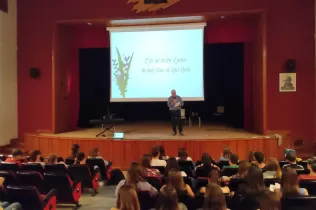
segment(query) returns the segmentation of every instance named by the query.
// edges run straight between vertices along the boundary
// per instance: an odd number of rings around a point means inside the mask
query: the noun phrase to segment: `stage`
[[[187,125],[183,125],[183,136],[178,135],[172,136],[173,131],[169,122],[144,122],[140,123],[133,123],[128,125],[124,124],[118,125],[115,126],[115,132],[124,132],[124,139],[129,140],[183,140],[194,139],[198,140],[205,139],[211,140],[216,139],[241,139],[258,138],[263,136],[261,135],[245,131],[242,129],[236,129],[224,126],[225,125],[203,124],[200,128],[197,124],[193,124],[191,128]],[[101,133],[101,127],[97,128],[92,128],[84,129],[58,134],[39,134],[41,135],[57,137],[76,138],[83,138],[92,140],[96,138],[96,134]],[[113,135],[110,131],[106,132],[108,139],[112,139]],[[105,137],[100,136],[97,138],[105,139]]]
[[[167,155],[172,156],[177,156],[178,148],[186,148],[190,156],[195,160],[200,159],[203,152],[208,152],[215,160],[221,155],[221,151],[224,146],[230,146],[233,152],[237,153],[241,159],[247,159],[249,151],[255,150],[265,152],[266,158],[271,157],[281,158],[283,155],[283,149],[287,146],[286,139],[283,139],[283,143],[279,146],[276,138],[261,135],[245,131],[246,130],[231,128],[219,125],[203,124],[200,128],[196,123],[191,127],[184,125],[184,136],[172,136],[172,131],[170,123],[166,122],[145,122],[143,123],[134,123],[118,125],[114,128],[116,132],[124,132],[124,139],[120,140],[114,140],[110,137],[96,137],[96,134],[100,133],[101,128],[94,128],[84,129],[57,134],[43,133],[32,133],[24,135],[24,144],[27,151],[35,149],[40,149],[43,155],[47,157],[50,153],[54,153],[59,156],[66,157],[70,155],[71,146],[76,143],[80,145],[80,150],[89,155],[90,151],[95,147],[99,148],[100,154],[106,159],[112,161],[115,167],[128,168],[132,161],[138,161],[142,155],[150,153],[153,146],[160,145],[164,145]]]

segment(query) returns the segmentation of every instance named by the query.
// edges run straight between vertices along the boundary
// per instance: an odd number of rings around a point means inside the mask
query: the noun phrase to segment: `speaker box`
[[[292,73],[296,72],[296,60],[294,59],[288,59],[286,62],[285,67],[287,72]]]
[[[35,67],[31,67],[33,68],[30,68],[29,73],[30,77],[35,79],[40,77],[40,69]]]

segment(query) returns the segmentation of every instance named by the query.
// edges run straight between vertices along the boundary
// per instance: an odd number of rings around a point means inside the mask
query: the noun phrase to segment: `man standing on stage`
[[[172,122],[173,135],[175,135],[177,134],[177,130],[176,128],[178,124],[179,130],[179,134],[182,135],[183,135],[182,130],[181,111],[181,107],[183,106],[183,102],[181,97],[177,95],[175,90],[173,90],[171,91],[171,95],[168,99],[168,101],[167,103],[170,111]]]

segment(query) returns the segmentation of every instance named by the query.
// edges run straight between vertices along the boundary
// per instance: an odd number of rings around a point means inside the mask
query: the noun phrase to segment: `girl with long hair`
[[[160,177],[161,175],[158,169],[151,168],[150,158],[148,156],[144,155],[141,160],[141,167],[143,176],[148,177]]]
[[[204,201],[203,210],[226,210],[226,203],[225,196],[221,188],[218,184],[214,183],[209,183],[206,188],[205,197]]]
[[[275,178],[277,179],[281,179],[282,175],[282,171],[280,166],[279,163],[276,158],[271,158],[267,160],[266,165],[265,172],[263,173],[264,179],[271,179]]]
[[[111,210],[140,210],[140,206],[136,190],[135,189],[132,185],[122,185],[124,186],[120,187],[117,198],[117,204],[116,208],[112,208]]]
[[[164,185],[163,187],[162,185],[161,192],[165,187],[170,186],[174,187],[178,194],[181,193],[186,192],[190,197],[194,198],[195,196],[190,186],[184,183],[183,176],[182,178],[181,171],[177,169],[171,169],[168,174],[167,185]]]
[[[167,161],[167,164],[165,170],[165,176],[167,177],[169,172],[171,169],[175,169],[180,170],[180,167],[177,160],[175,159],[177,158],[171,157],[173,158],[169,158]],[[181,171],[181,175],[184,177],[188,176],[187,175],[184,171]]]
[[[157,195],[158,192],[156,188],[155,188],[147,182],[145,180],[143,176],[141,168],[139,163],[135,162],[134,161],[131,165],[130,169],[128,171],[127,175],[127,179],[121,180],[117,186],[115,192],[116,198],[118,195],[119,189],[124,185],[132,185],[136,190],[143,191],[149,191],[153,197],[154,196]]]
[[[246,195],[257,195],[267,190],[264,182],[262,170],[256,166],[252,166],[249,170],[247,175],[245,178],[247,184],[240,184],[235,194]]]
[[[215,168],[214,168],[209,172],[208,179],[208,183],[211,184],[209,183],[214,183],[220,186],[222,186],[223,180],[221,177],[220,172]],[[222,187],[221,188],[224,194],[225,193],[230,193],[230,189],[226,186]],[[200,190],[200,193],[205,193],[206,191],[206,187],[202,187]]]
[[[175,188],[171,186],[166,186],[168,187],[164,187],[160,192],[160,194],[157,200],[156,206],[156,210],[187,210],[187,208],[183,203],[179,203],[178,201],[178,197],[177,192]]]

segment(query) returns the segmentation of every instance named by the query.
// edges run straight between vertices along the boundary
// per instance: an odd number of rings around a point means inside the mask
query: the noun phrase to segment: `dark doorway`
[[[233,127],[243,128],[244,124],[244,92],[243,88],[244,68],[244,44],[240,43],[234,44],[208,44],[204,46],[204,82],[205,102],[185,102],[185,108],[187,112],[199,112],[204,121],[217,122],[218,118],[214,114],[216,111],[217,106],[225,106],[225,113],[220,122]],[[165,102],[139,102],[117,103],[110,103],[110,50],[107,48],[96,48],[92,49],[79,49],[80,69],[80,109],[78,127],[89,127],[89,120],[101,118],[109,110],[114,113],[130,122],[137,121],[145,121],[149,120],[156,121],[166,121],[170,119],[169,113]],[[169,96],[170,93],[166,93],[166,101]]]

